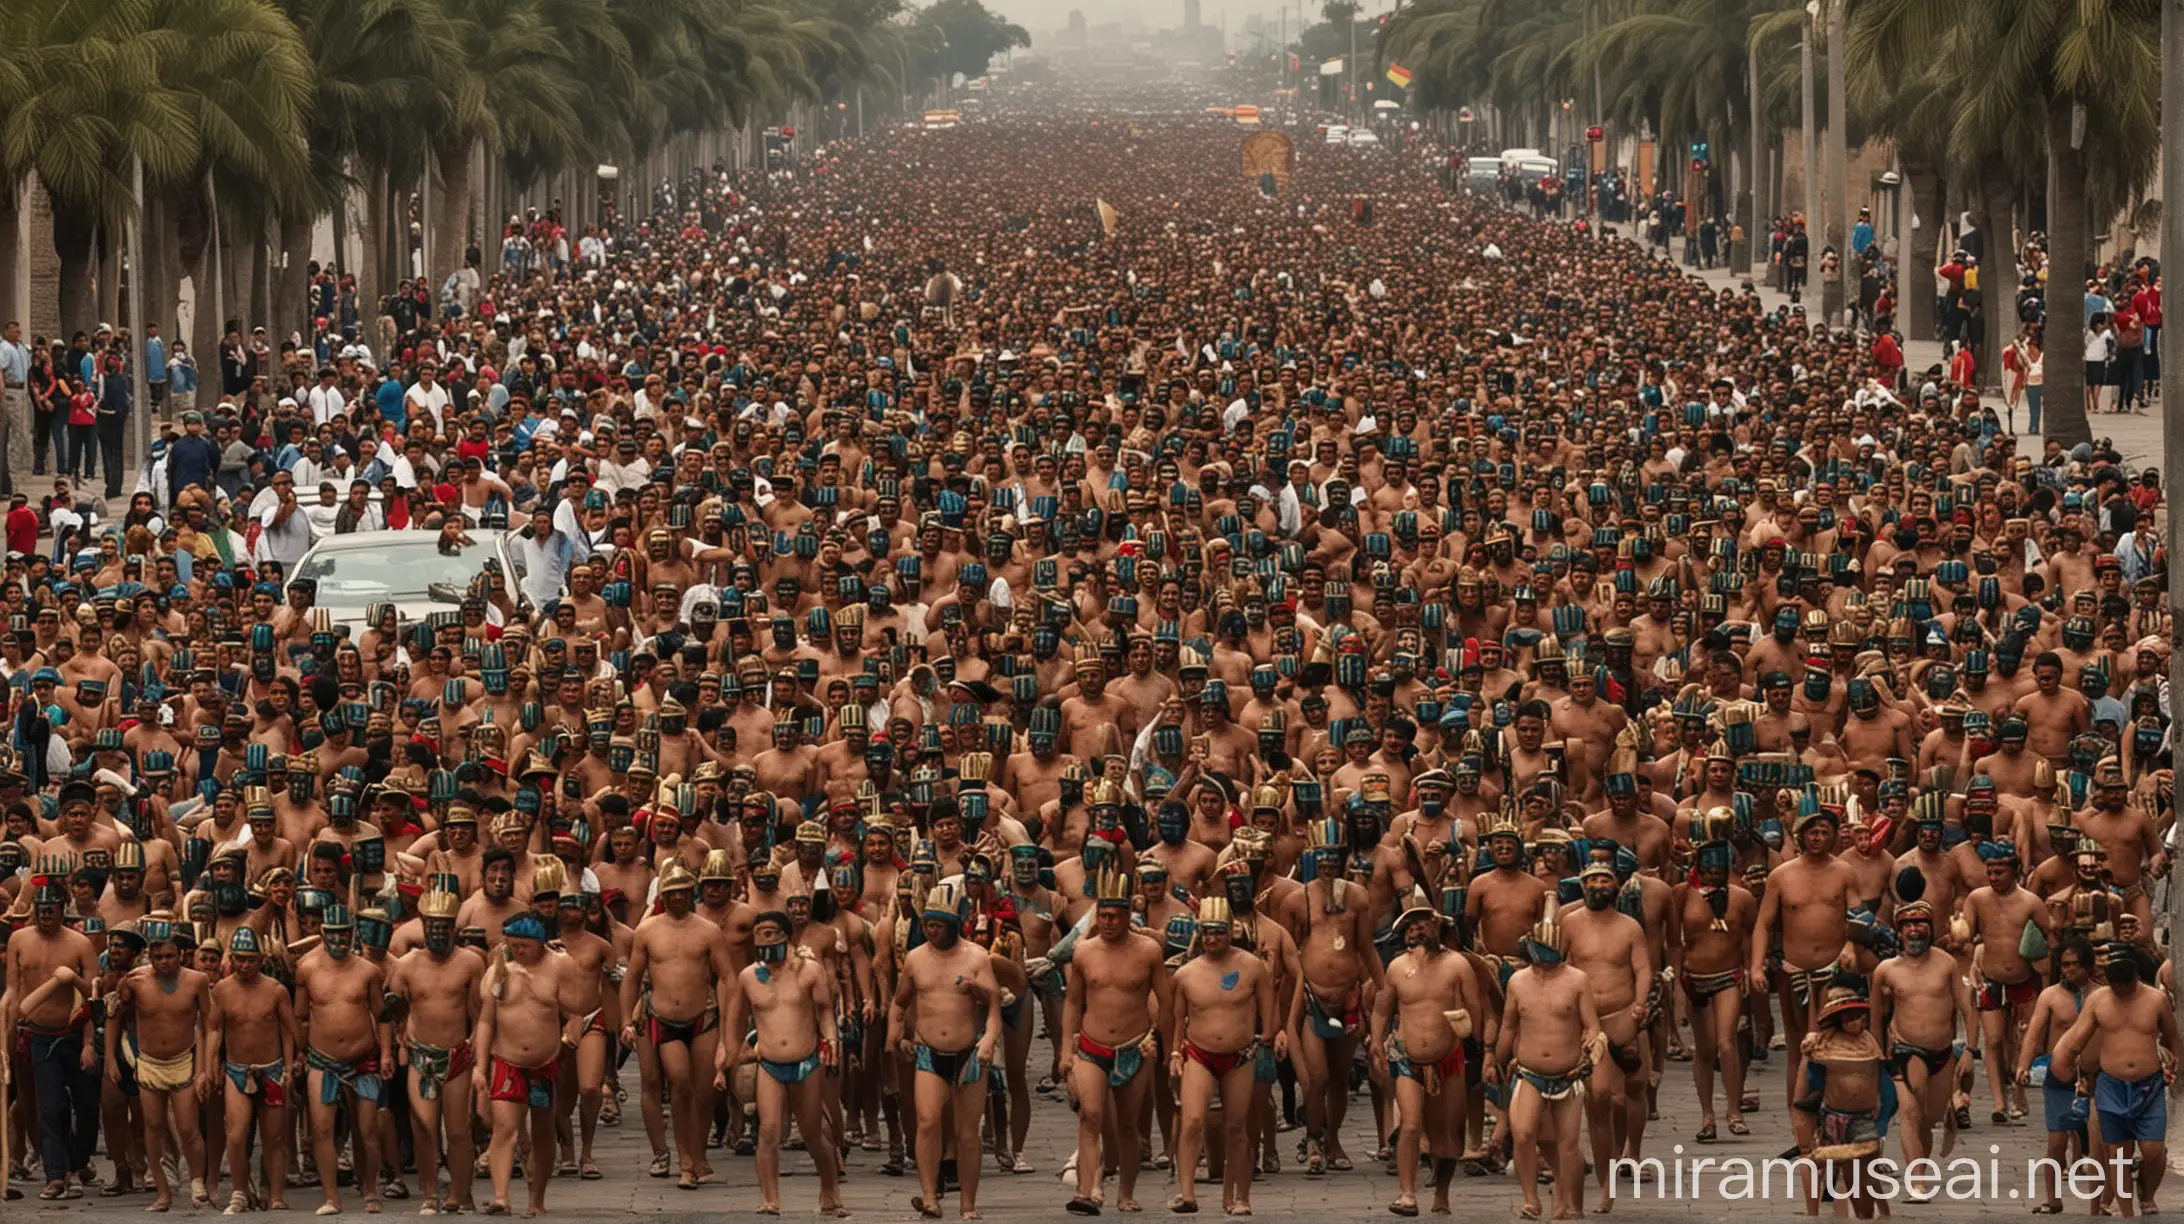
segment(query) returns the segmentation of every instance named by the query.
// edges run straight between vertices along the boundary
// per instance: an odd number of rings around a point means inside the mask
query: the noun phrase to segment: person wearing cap
[[[1223,1206],[1228,1215],[1249,1214],[1254,1142],[1249,1126],[1250,1107],[1263,1062],[1270,1072],[1274,1061],[1288,1058],[1288,1032],[1276,1008],[1275,973],[1267,963],[1234,947],[1231,903],[1225,895],[1203,897],[1197,916],[1198,950],[1175,971],[1172,985],[1173,1015],[1168,1019],[1169,1077],[1179,1085],[1180,1129],[1176,1142],[1175,1168],[1195,1171],[1202,1150],[1214,1141],[1224,1148]],[[1186,1214],[1197,1211],[1194,1177],[1180,1179],[1178,1191],[1169,1201],[1170,1211]],[[1224,1121],[1219,1137],[1208,1137],[1208,1117],[1217,1093]]]
[[[752,920],[753,961],[737,974],[738,989],[732,995],[725,1026],[729,1033],[752,1032],[751,1040],[720,1041],[715,1058],[714,1090],[725,1093],[745,1056],[756,1067],[753,1080],[759,1120],[756,1152],[761,1214],[780,1214],[779,1167],[785,1120],[793,1116],[801,1135],[824,1135],[822,1089],[828,1075],[841,1065],[841,1044],[837,1030],[833,976],[816,956],[793,954],[791,914],[767,909]],[[839,1195],[839,1150],[832,1141],[808,1145],[819,1175],[819,1215],[830,1218],[848,1215]]]
[[[148,1211],[168,1210],[174,1195],[164,1162],[171,1143],[187,1163],[192,1205],[209,1206],[205,1136],[188,1123],[216,1083],[208,1025],[213,1009],[210,978],[184,963],[171,920],[155,915],[139,924],[151,972],[123,976],[114,995],[115,1007],[106,1019],[104,1060],[108,1082],[121,1087],[125,1073],[133,1078],[141,1113],[144,1158],[157,1193]],[[178,1134],[170,1135],[168,1120],[170,1100],[185,1123]]]
[[[1875,1184],[1870,1163],[1881,1154],[1885,1124],[1883,1079],[1889,1059],[1871,1025],[1871,1011],[1862,980],[1848,978],[1828,986],[1813,1008],[1814,1026],[1798,1046],[1804,1063],[1811,1068],[1807,1091],[1792,1099],[1791,1108],[1797,1118],[1801,1153],[1819,1166],[1830,1193],[1870,1214]],[[1807,1189],[1808,1210],[1815,1198]]]
[[[410,1119],[417,1153],[421,1208],[475,1209],[471,1190],[476,1153],[468,1119],[472,1116],[472,1075],[477,1059],[472,1039],[481,1002],[478,988],[486,973],[486,957],[454,942],[460,901],[444,884],[460,882],[451,875],[439,877],[418,903],[423,943],[398,956],[389,970],[387,993],[403,1002],[397,1023],[406,1063]],[[450,1187],[442,1199],[438,1160],[444,1138]]]
[[[1060,1036],[1060,1075],[1077,1102],[1076,1193],[1067,1206],[1073,1214],[1097,1214],[1105,1159],[1103,1143],[1110,1132],[1117,1137],[1118,1211],[1134,1211],[1140,1139],[1136,1122],[1153,1078],[1143,1073],[1146,1054],[1157,1051],[1155,1035],[1170,1007],[1170,983],[1160,942],[1133,929],[1132,884],[1118,866],[1110,866],[1088,883],[1097,902],[1091,922],[1094,938],[1074,940],[1067,964]]]
[[[97,951],[91,940],[62,921],[69,905],[65,864],[52,860],[25,881],[30,923],[17,929],[5,945],[9,1030],[0,1034],[11,1057],[19,1042],[26,1047],[37,1090],[38,1152],[45,1184],[38,1197],[47,1201],[82,1197],[82,1188],[95,1182],[91,1164],[99,1117],[100,1087],[96,1071],[98,1051],[89,1041],[90,1005],[101,973]]]
[[[480,987],[481,1007],[473,1040],[479,1054],[470,1070],[472,1099],[489,1098],[491,1137],[488,1155],[493,1197],[486,1214],[507,1214],[517,1143],[524,1141],[530,1215],[544,1213],[555,1145],[554,1113],[564,1025],[571,1017],[572,978],[578,971],[572,962],[548,951],[549,926],[528,908],[502,922],[503,955],[491,961]]]
[[[621,1043],[638,1051],[645,1100],[657,1101],[660,1082],[669,1085],[668,1120],[678,1171],[678,1186],[694,1188],[711,1175],[705,1143],[712,1116],[711,1078],[703,1073],[715,1064],[720,1018],[730,1010],[736,971],[723,928],[693,913],[697,878],[678,858],[663,869],[656,884],[660,910],[638,922],[620,987]],[[654,1148],[651,1170],[655,1176],[666,1176],[671,1153]]]

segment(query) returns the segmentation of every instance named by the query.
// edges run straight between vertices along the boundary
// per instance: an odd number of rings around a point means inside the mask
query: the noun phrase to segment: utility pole
[[[1836,248],[1837,272],[1845,320],[1851,316],[1856,297],[1853,264],[1849,244],[1852,221],[1850,201],[1853,197],[1848,168],[1845,62],[1848,0],[1824,0],[1828,43],[1826,67],[1828,91],[1828,219],[1825,229],[1827,244]]]
[[[1347,58],[1347,64],[1349,80],[1349,95],[1348,116],[1354,124],[1357,118],[1358,97],[1356,63],[1356,28],[1357,20],[1362,6],[1349,9],[1347,18],[1349,42],[1349,52]]]
[[[143,212],[145,204],[141,153],[132,157],[132,187],[133,205],[128,228],[128,271],[132,429],[136,462],[143,463],[148,458],[150,444],[148,372],[145,363],[147,341],[144,281],[150,264],[143,247]]]
[[[2161,99],[2163,225],[2160,246],[2162,269],[2184,268],[2184,0],[2162,0],[2163,73]],[[2164,538],[2170,550],[2166,573],[2171,636],[2177,624],[2184,624],[2184,568],[2175,552],[2179,513],[2173,501],[2184,466],[2184,360],[2173,360],[2163,366],[2160,378],[2165,516]],[[2184,969],[2184,946],[2180,946],[2180,935],[2184,935],[2184,884],[2173,877],[2167,882],[2170,925],[2168,948],[2173,973]],[[2171,649],[2171,692],[2184,692],[2184,653]],[[2169,740],[2173,750],[2179,732],[2172,721]],[[2184,1016],[2184,996],[2171,1004]]]

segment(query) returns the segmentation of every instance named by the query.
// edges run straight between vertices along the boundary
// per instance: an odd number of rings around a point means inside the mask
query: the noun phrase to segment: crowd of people
[[[2157,491],[2099,446],[2026,455],[1969,388],[1929,371],[1901,399],[1855,338],[1702,283],[1644,246],[1438,188],[1431,153],[1305,148],[1276,196],[1236,170],[1241,131],[1193,106],[1157,115],[1118,83],[1029,90],[950,131],[891,130],[813,151],[793,174],[709,175],[674,214],[587,231],[580,258],[513,258],[454,313],[424,301],[324,354],[287,349],[179,422],[151,494],[80,552],[10,552],[0,582],[10,731],[0,767],[10,1143],[44,1200],[142,1192],[249,1212],[310,1188],[323,1214],[415,1196],[424,1213],[544,1211],[554,1173],[601,1178],[593,1141],[634,1101],[658,1178],[698,1190],[727,1151],[752,1153],[765,1212],[794,1133],[833,1215],[847,1151],[917,1177],[916,1211],[974,1217],[983,1162],[1021,1174],[1032,1110],[1076,1108],[1069,1211],[1136,1210],[1142,1168],[1193,1213],[1202,1162],[1228,1215],[1249,1214],[1254,1172],[1338,1176],[1366,1157],[1394,1164],[1397,1215],[1449,1210],[1453,1178],[1512,1170],[1524,1215],[1573,1218],[1643,1140],[1665,1074],[1693,1075],[1707,1144],[1770,1107],[1831,1179],[1893,1143],[1915,1157],[1966,1126],[2044,1124],[2054,1150],[2136,1150],[2137,1205],[2152,1208],[2175,1040],[2150,893],[2169,865],[2171,719]],[[355,506],[328,530],[423,530],[481,563],[461,602],[412,620],[390,602],[342,624],[296,574],[298,494],[336,470]],[[505,529],[517,574],[478,543]]]

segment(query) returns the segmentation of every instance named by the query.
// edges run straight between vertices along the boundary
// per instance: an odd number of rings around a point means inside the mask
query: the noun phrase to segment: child
[[[1793,1102],[1793,1123],[1802,1153],[1816,1164],[1830,1196],[1848,1198],[1859,1219],[1873,1216],[1872,1163],[1880,1154],[1887,1126],[1897,1107],[1893,1082],[1884,1071],[1884,1050],[1868,1028],[1869,1006],[1862,978],[1838,971],[1824,998],[1816,1029],[1806,1035],[1802,1048],[1806,1059],[1806,1092]],[[1817,1205],[1808,1197],[1809,1214]]]

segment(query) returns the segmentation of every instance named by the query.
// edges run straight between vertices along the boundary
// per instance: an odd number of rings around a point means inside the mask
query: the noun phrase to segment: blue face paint
[[[1223,976],[1220,980],[1220,988],[1225,991],[1231,991],[1236,988],[1240,980],[1240,971],[1231,971]]]

